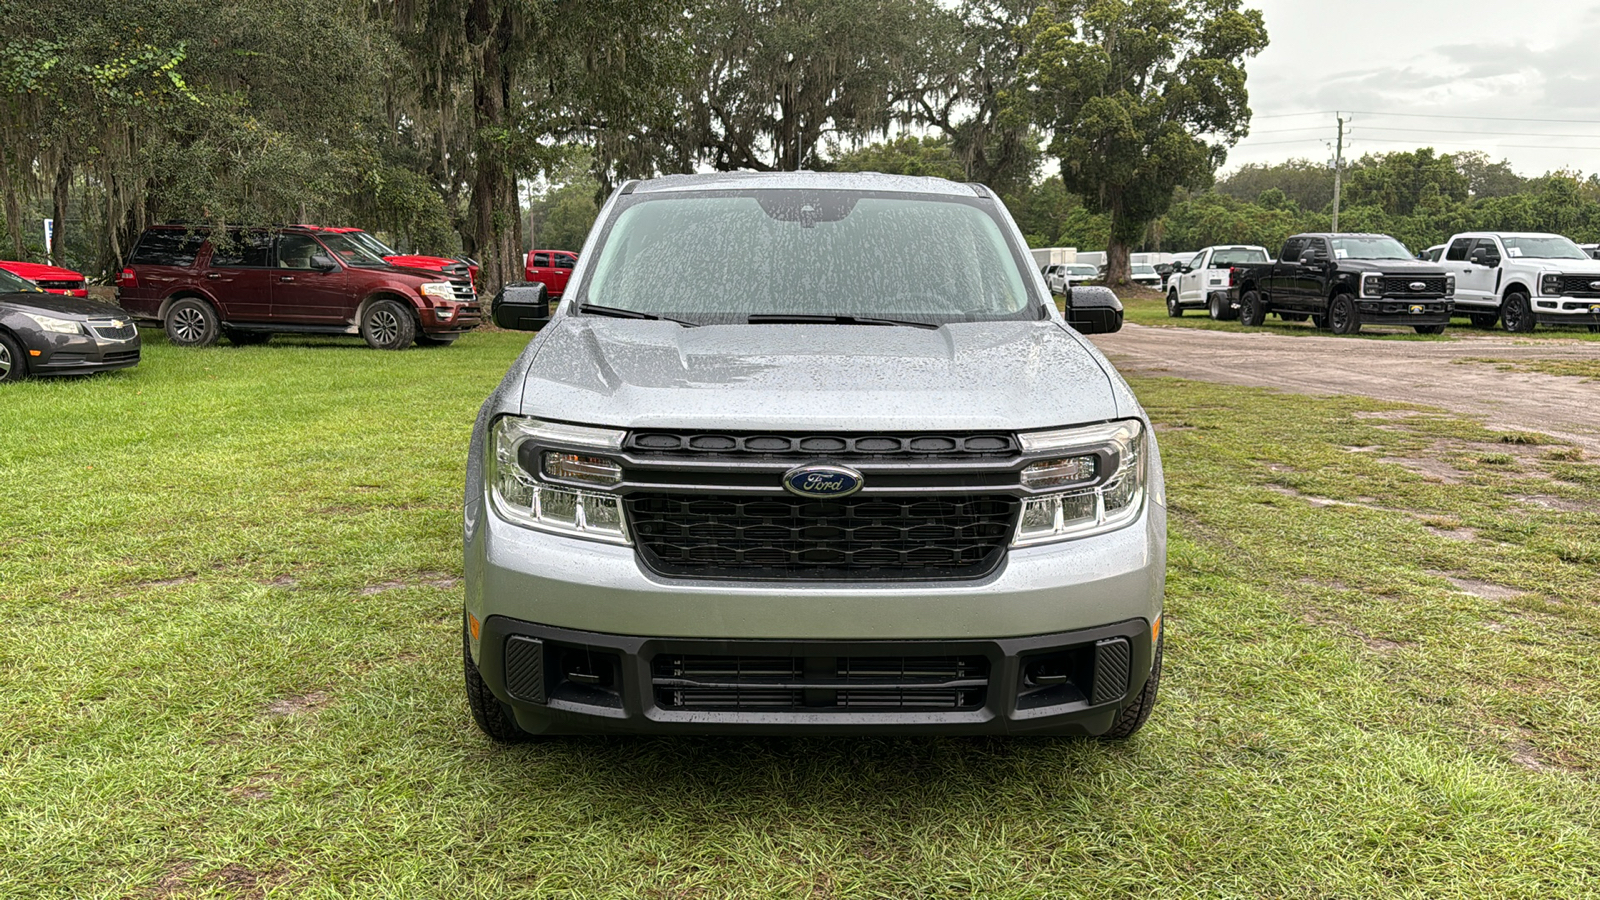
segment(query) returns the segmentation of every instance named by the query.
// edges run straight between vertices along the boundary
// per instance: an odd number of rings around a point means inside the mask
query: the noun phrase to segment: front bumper
[[[26,343],[27,360],[29,373],[38,376],[65,374],[84,374],[128,368],[137,365],[141,358],[141,341],[137,335],[126,341],[109,341],[85,335],[65,335],[46,333],[32,336]]]
[[[737,641],[639,637],[560,629],[496,615],[482,622],[477,665],[492,693],[511,708],[521,728],[531,733],[807,734],[1102,734],[1149,678],[1154,652],[1151,623],[1138,619],[1086,630],[1012,639],[916,641]],[[967,661],[962,699],[947,708],[931,708],[926,690],[949,694],[941,688],[884,674],[884,659],[926,660],[937,666],[955,658]],[[743,674],[734,661],[787,661],[789,675]],[[720,661],[714,673],[682,678],[681,660]],[[877,666],[868,677],[851,668],[851,661]],[[695,696],[716,698],[699,704]]]
[[[1600,325],[1600,297],[1584,297],[1563,296],[1534,298],[1533,307],[1534,317],[1537,324],[1563,326]]]
[[[1403,298],[1358,299],[1357,304],[1363,325],[1392,326],[1419,326],[1448,325],[1455,305],[1453,300]]]

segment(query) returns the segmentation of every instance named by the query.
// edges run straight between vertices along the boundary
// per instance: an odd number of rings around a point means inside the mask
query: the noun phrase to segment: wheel
[[[1499,321],[1499,315],[1497,311],[1490,313],[1470,313],[1469,318],[1472,326],[1481,329],[1493,329]]]
[[[1420,335],[1443,335],[1446,329],[1446,325],[1441,324],[1437,325],[1422,325],[1414,326],[1415,332]]]
[[[1310,318],[1314,328],[1325,331],[1328,327],[1328,321],[1327,316],[1313,314]]]
[[[20,381],[27,375],[26,355],[19,343],[6,333],[0,332],[0,383],[6,383]]]
[[[1122,710],[1112,728],[1099,737],[1104,740],[1123,740],[1129,738],[1141,728],[1149,718],[1157,699],[1162,666],[1164,637],[1158,639],[1150,674],[1144,686],[1133,702]]]
[[[1359,310],[1353,297],[1345,292],[1335,296],[1330,304],[1328,315],[1329,325],[1333,333],[1342,335],[1357,334],[1362,327]]]
[[[1257,291],[1247,291],[1241,296],[1238,317],[1240,324],[1249,327],[1258,327],[1264,323],[1266,312],[1265,306],[1260,295]]]
[[[1306,321],[1309,317],[1308,314],[1300,313],[1278,313],[1279,317],[1282,321],[1298,323]]]
[[[1505,296],[1501,309],[1501,322],[1505,332],[1516,333],[1525,333],[1535,330],[1536,323],[1528,296],[1520,292],[1512,292]]]
[[[370,305],[362,317],[360,328],[361,335],[373,349],[386,350],[399,350],[409,347],[416,337],[417,323],[410,310],[393,300],[379,300]]]
[[[469,637],[465,621],[462,622],[463,657],[466,697],[474,720],[480,729],[490,738],[500,743],[516,743],[528,741],[533,737],[519,727],[510,711],[489,689],[471,658]]]
[[[272,338],[272,333],[268,332],[243,331],[224,327],[223,333],[230,343],[236,346],[250,346],[267,344]]]
[[[1227,321],[1237,318],[1238,314],[1227,301],[1226,295],[1220,292],[1210,293],[1208,300],[1208,309],[1211,319],[1219,321]]]
[[[1169,317],[1175,318],[1182,317],[1183,310],[1179,303],[1178,293],[1175,291],[1170,291],[1167,297],[1167,313]]]
[[[220,321],[214,309],[205,301],[194,298],[186,298],[174,302],[167,311],[164,322],[165,331],[172,343],[178,346],[195,348],[210,346],[216,342],[221,333]]]
[[[454,343],[459,337],[459,335],[434,335],[418,334],[415,340],[417,345],[423,347],[447,347]]]

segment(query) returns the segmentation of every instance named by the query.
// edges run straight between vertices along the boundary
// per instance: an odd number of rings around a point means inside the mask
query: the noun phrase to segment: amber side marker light
[[[38,357],[42,355],[42,351],[38,350],[30,350],[29,353],[31,357]]]
[[[1160,637],[1162,625],[1162,617],[1158,616],[1152,624],[1152,645],[1158,642]],[[474,637],[476,634],[476,630],[474,627]]]
[[[470,634],[473,640],[478,640],[480,635],[480,630],[481,626],[479,620],[474,616],[468,613],[468,623]]]

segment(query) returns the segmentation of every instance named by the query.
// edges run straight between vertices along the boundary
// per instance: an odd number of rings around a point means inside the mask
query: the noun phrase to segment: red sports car
[[[64,268],[43,264],[12,261],[0,261],[0,268],[34,283],[45,290],[52,293],[83,298],[88,296],[85,279],[81,273]]]

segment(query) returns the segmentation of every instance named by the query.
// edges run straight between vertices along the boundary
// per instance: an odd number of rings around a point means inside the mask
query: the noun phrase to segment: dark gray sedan
[[[0,270],[0,383],[19,380],[29,375],[79,374],[132,367],[140,362],[141,346],[138,331],[131,317],[117,306],[92,300],[48,293],[24,279]]]

